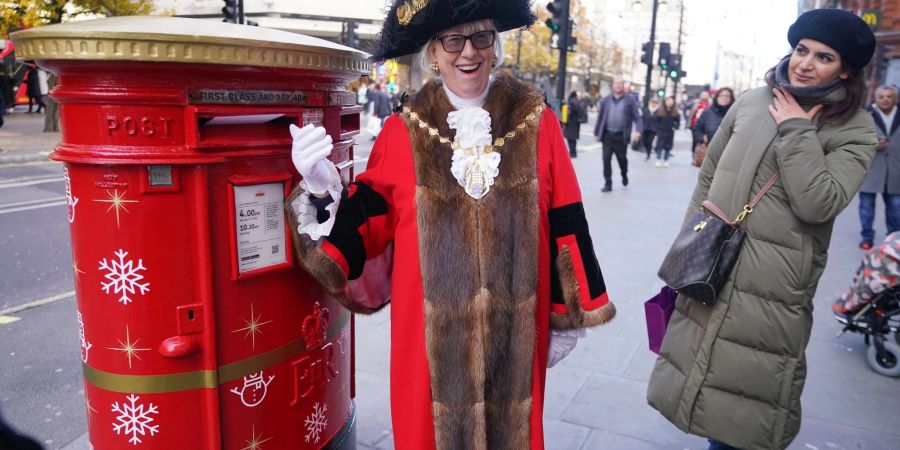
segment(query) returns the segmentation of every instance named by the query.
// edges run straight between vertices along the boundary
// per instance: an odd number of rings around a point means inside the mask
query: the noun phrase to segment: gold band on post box
[[[173,392],[188,390],[217,387],[217,372],[212,370],[197,371],[173,374],[155,375],[131,375],[115,374],[98,370],[83,363],[83,372],[85,380],[96,387],[109,391],[124,393],[143,393],[147,394]]]
[[[83,374],[86,381],[98,388],[113,392],[155,394],[216,387],[273,366],[291,357],[306,351],[306,343],[302,337],[277,348],[261,354],[232,363],[219,366],[217,370],[204,370],[172,374],[150,375],[128,375],[105,372],[83,364]],[[337,319],[328,326],[327,339],[332,340],[339,335],[349,320],[351,314],[343,309]]]

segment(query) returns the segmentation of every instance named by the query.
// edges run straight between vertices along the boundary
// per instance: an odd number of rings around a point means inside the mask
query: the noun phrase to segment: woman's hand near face
[[[785,121],[794,118],[803,118],[812,121],[813,117],[822,109],[823,105],[819,104],[815,105],[807,112],[799,105],[791,93],[776,88],[772,90],[774,94],[773,104],[769,106],[769,111],[777,124],[780,124]]]

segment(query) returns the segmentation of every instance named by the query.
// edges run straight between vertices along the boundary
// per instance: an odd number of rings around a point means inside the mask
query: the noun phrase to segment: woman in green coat
[[[805,13],[791,26],[787,37],[794,50],[766,75],[769,86],[747,91],[729,111],[710,144],[686,219],[708,198],[733,219],[777,170],[781,176],[741,225],[748,233],[734,268],[715,303],[708,306],[680,294],[648,386],[648,402],[678,428],[710,439],[710,449],[785,449],[799,432],[801,417],[800,398],[806,375],[805,351],[812,325],[812,299],[825,265],[834,219],[853,199],[874,156],[876,141],[873,120],[861,107],[865,97],[864,69],[873,55],[876,39],[861,18],[843,10],[823,9]]]

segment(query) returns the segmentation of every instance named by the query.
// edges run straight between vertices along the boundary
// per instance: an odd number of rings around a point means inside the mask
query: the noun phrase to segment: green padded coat
[[[812,326],[812,299],[826,262],[834,218],[850,203],[861,184],[875,153],[876,137],[872,117],[861,109],[845,126],[818,126],[818,116],[812,121],[794,118],[777,125],[768,110],[774,95],[767,86],[746,92],[727,114],[709,146],[690,205],[687,218],[708,198],[733,219],[778,169],[782,175],[741,226],[748,232],[737,262],[715,304],[709,307],[680,294],[648,386],[647,402],[681,430],[714,439],[745,450],[786,448],[798,433],[801,420],[800,398],[806,375],[805,351]],[[842,99],[847,92],[841,87],[821,101],[830,102]],[[807,110],[811,104],[798,99]]]

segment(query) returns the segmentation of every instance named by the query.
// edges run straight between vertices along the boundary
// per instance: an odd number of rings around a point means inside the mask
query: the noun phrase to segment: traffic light
[[[668,77],[673,80],[678,80],[682,77],[681,64],[681,59],[682,59],[680,54],[671,54],[671,63],[668,69]]]
[[[661,88],[657,90],[657,94],[660,99],[661,99],[665,98],[666,90],[662,88]]]
[[[653,46],[652,42],[645,42],[642,46],[642,53],[641,62],[651,67],[653,64],[652,60]]]
[[[570,52],[575,52],[576,50],[577,39],[574,35],[574,31],[575,21],[569,16],[568,22],[568,26],[566,30],[567,36],[567,50]]]
[[[663,70],[667,70],[671,62],[672,55],[671,54],[671,47],[670,43],[666,42],[661,42],[659,45],[659,54],[658,63]]]
[[[555,0],[547,4],[547,10],[553,15],[544,22],[548,28],[550,28],[553,33],[558,33],[560,30],[563,18],[564,10],[564,0]]]
[[[237,0],[224,0],[225,6],[221,10],[224,17],[222,22],[238,23],[239,9],[237,4]]]
[[[358,28],[358,23],[354,20],[348,20],[346,24],[346,31],[344,41],[344,45],[353,48],[358,48],[358,36],[356,31]]]

